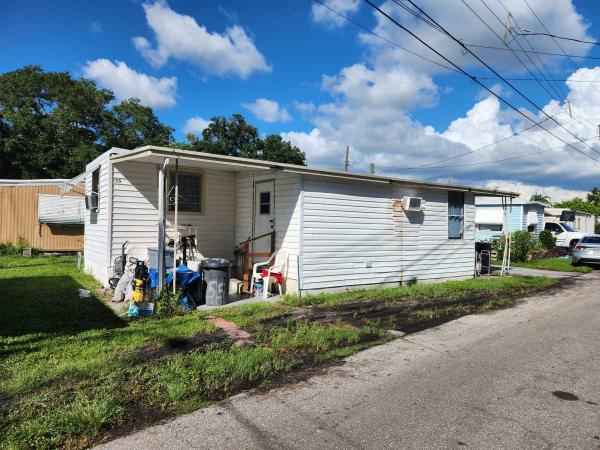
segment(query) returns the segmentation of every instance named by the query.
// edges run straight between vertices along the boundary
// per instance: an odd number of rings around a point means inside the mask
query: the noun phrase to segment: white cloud
[[[475,92],[470,109],[437,129],[414,119],[411,114],[416,108],[435,108],[449,90],[443,83],[448,71],[417,58],[366,33],[358,37],[364,47],[363,58],[334,74],[323,76],[322,87],[331,100],[304,109],[296,107],[314,126],[310,131],[290,131],[281,134],[306,151],[308,164],[341,169],[345,145],[351,145],[352,170],[366,172],[370,162],[375,162],[376,172],[403,177],[447,181],[450,176],[455,183],[487,186],[493,181],[499,186],[513,185],[529,194],[543,186],[544,191],[560,199],[590,188],[600,177],[600,165],[564,145],[541,128],[535,128],[483,150],[472,151],[529,126],[531,122],[506,107],[488,93]],[[566,112],[565,105],[557,101],[536,99],[549,114],[560,114],[556,118],[577,136],[588,138],[596,134],[594,117],[600,116],[600,87],[576,80],[600,80],[600,67],[573,72],[565,87],[574,112],[573,119]],[[504,46],[467,8],[448,8],[440,1],[424,0],[420,6],[465,42],[497,46]],[[475,74],[482,68],[473,57],[462,55],[458,46],[446,37],[422,23],[388,0],[382,6],[442,52]],[[551,2],[529,0],[530,4],[549,29],[562,29],[567,23],[574,37],[588,38],[588,25],[577,12],[570,0]],[[426,57],[439,61],[439,56],[429,52],[379,14],[374,13],[378,33]],[[507,75],[525,72],[510,52],[477,49],[477,53]],[[522,28],[536,29],[539,25],[529,11],[522,7],[522,0],[505,0],[506,4]],[[569,143],[576,140],[550,120],[542,125]],[[529,38],[538,50],[556,52],[552,40]],[[564,58],[548,55],[541,57],[548,68],[562,74],[558,69]],[[490,88],[501,96],[517,99],[518,95],[505,86],[497,84]],[[473,4],[474,9],[502,33],[501,27],[493,24],[494,18],[483,6]],[[565,42],[563,47],[569,52],[585,53],[587,46]],[[539,121],[546,118],[541,112],[522,108],[523,113]],[[416,171],[415,167],[459,155],[465,155]],[[600,159],[599,155],[577,142],[578,149]],[[500,17],[506,14],[498,4],[491,6]],[[600,152],[600,142],[590,140],[591,144]],[[342,1],[338,9],[351,4]]]
[[[204,119],[198,116],[194,116],[187,120],[183,126],[182,131],[186,134],[191,133],[196,135],[200,135],[205,128],[207,128],[210,123],[210,121]]]
[[[287,109],[280,106],[278,102],[264,98],[260,98],[252,103],[242,103],[243,107],[249,110],[259,119],[268,122],[283,122],[290,121],[292,118]]]
[[[271,67],[267,64],[264,57],[258,50],[252,40],[241,26],[235,25],[227,28],[223,34],[215,32],[209,32],[205,26],[199,25],[193,17],[177,13],[169,7],[166,1],[159,0],[153,3],[147,3],[143,5],[149,27],[154,31],[157,46],[153,47],[147,38],[138,36],[133,38],[133,42],[137,50],[156,68],[163,67],[171,58],[189,62],[197,66],[206,73],[222,76],[229,75],[236,75],[245,79],[254,72],[266,72],[271,71]]]
[[[587,191],[565,189],[554,186],[548,186],[528,185],[523,183],[498,180],[490,180],[483,186],[488,188],[504,190],[521,193],[519,200],[529,200],[533,194],[542,194],[550,196],[552,202],[558,202],[576,197],[586,198]]]
[[[156,78],[136,71],[127,66],[123,61],[116,61],[114,63],[107,59],[99,59],[92,61],[88,61],[83,68],[84,76],[98,82],[98,84],[113,91],[117,99],[121,100],[132,98],[138,98],[144,104],[155,108],[172,107],[177,103],[175,97],[177,86],[177,77],[171,77]]]
[[[345,19],[334,13],[334,12],[320,4],[315,2],[312,6],[311,11],[311,17],[314,22],[333,27],[340,27],[346,23]],[[360,2],[355,0],[324,0],[323,3],[332,9],[346,16],[350,13],[357,11],[360,5]]]

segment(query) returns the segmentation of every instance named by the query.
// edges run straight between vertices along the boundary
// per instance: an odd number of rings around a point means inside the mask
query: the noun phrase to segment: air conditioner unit
[[[414,197],[404,196],[402,200],[402,206],[404,210],[411,211],[421,211],[423,208],[423,199],[419,197]]]
[[[91,194],[85,196],[85,205],[87,210],[96,211],[98,210],[98,194]]]

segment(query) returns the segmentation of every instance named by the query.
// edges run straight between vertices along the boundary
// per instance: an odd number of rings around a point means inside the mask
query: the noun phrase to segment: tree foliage
[[[28,66],[0,75],[0,178],[41,178],[70,177],[82,172],[88,162],[112,146],[131,148],[148,143],[166,145],[172,141],[172,129],[161,124],[150,108],[142,106],[137,99],[129,99],[113,106],[114,96],[110,90],[97,88],[94,82],[86,79],[73,79],[68,72],[45,72],[40,66]]]
[[[596,204],[582,199],[578,197],[575,198],[555,203],[554,207],[560,208],[564,208],[576,211],[587,213],[598,216],[600,216],[600,204]]]
[[[551,196],[540,193],[535,193],[530,197],[530,201],[535,201],[540,202],[548,206],[552,205],[551,200]]]
[[[188,142],[173,144],[173,128],[161,123],[151,108],[143,105],[136,99],[128,99],[116,104],[113,92],[107,89],[99,89],[92,80],[75,79],[67,72],[46,72],[39,66],[27,66],[0,75],[0,178],[62,178],[75,176],[83,171],[87,163],[111,147],[131,149],[145,145],[173,146],[210,153],[296,164],[305,164],[305,155],[300,149],[276,135],[260,137],[257,128],[247,122],[241,114],[233,114],[230,118],[214,117],[201,136],[188,135]]]
[[[209,125],[203,130],[201,138],[192,134],[187,135],[188,142],[179,142],[172,145],[175,147],[210,153],[293,164],[306,165],[305,153],[295,146],[278,135],[271,135],[261,138],[256,127],[247,123],[244,117],[240,114],[232,114],[229,119],[225,117],[213,117]]]

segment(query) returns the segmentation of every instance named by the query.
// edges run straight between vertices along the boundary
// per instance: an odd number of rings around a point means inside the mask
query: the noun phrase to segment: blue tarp
[[[187,268],[187,266],[181,263],[177,268],[177,284],[180,286],[187,286],[192,284],[200,280],[201,278],[200,274]],[[171,285],[173,278],[173,274],[171,271],[167,276],[166,285]]]

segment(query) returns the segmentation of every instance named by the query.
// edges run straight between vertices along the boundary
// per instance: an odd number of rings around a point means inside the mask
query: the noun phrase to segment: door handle
[[[270,219],[269,221],[270,223],[274,223],[274,219]]]

